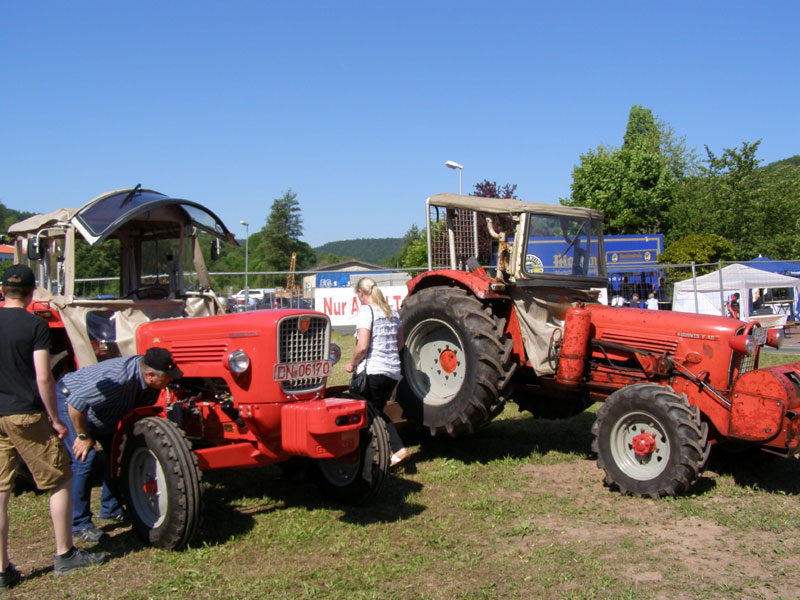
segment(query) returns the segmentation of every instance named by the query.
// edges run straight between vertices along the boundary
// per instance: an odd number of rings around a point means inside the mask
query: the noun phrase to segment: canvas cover
[[[598,292],[566,288],[522,288],[513,285],[509,290],[516,309],[526,354],[536,374],[540,376],[555,374],[555,356],[551,356],[551,346],[554,340],[560,340],[567,311],[579,302],[586,304],[597,302]]]
[[[557,204],[535,203],[525,202],[514,199],[507,199],[487,198],[447,193],[433,195],[427,199],[428,206],[438,206],[448,208],[461,208],[491,214],[525,213],[526,212],[543,213],[568,216],[579,216],[599,221],[603,220],[603,212],[581,207],[568,207]]]
[[[54,226],[60,223],[65,225],[73,217],[77,209],[71,208],[62,208],[46,214],[37,214],[11,225],[8,230],[9,236],[13,238],[17,236],[34,233],[46,227]]]
[[[44,290],[37,289],[36,300],[47,300],[58,309],[74,351],[79,368],[98,363],[87,330],[87,314],[92,311],[114,311],[115,340],[123,357],[137,354],[136,341],[136,330],[140,324],[158,319],[208,316],[219,313],[220,304],[216,297],[198,296],[174,300],[169,299],[138,301],[126,299],[114,300],[91,300],[69,299],[62,296],[51,296]]]
[[[740,293],[740,319],[747,322],[756,320],[765,326],[777,326],[785,324],[789,313],[753,314],[750,305],[753,290],[776,288],[789,288],[793,290],[793,305],[798,300],[797,288],[800,284],[797,278],[786,276],[739,264],[733,264],[722,269],[696,278],[697,300],[697,308],[695,302],[695,284],[692,278],[675,283],[673,294],[673,310],[677,311],[727,316],[727,312],[725,304],[735,292]]]

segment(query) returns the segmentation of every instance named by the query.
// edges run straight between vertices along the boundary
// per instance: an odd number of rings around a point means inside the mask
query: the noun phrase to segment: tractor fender
[[[481,300],[498,300],[507,301],[508,307],[502,310],[506,319],[505,332],[513,341],[512,353],[517,357],[517,361],[522,365],[526,364],[527,360],[524,349],[523,340],[515,306],[510,297],[505,291],[505,284],[487,275],[483,267],[471,272],[448,269],[424,272],[407,282],[409,296],[423,289],[434,287],[456,287],[472,293],[475,297]]]
[[[127,413],[119,422],[113,437],[111,449],[109,453],[109,469],[113,477],[118,477],[120,469],[122,447],[122,443],[126,435],[135,423],[145,417],[155,416],[166,417],[163,406],[157,405],[138,407]]]
[[[472,272],[446,269],[424,272],[407,282],[408,294],[411,295],[425,288],[441,286],[459,287],[469,291],[479,299],[510,299],[505,292],[505,284],[487,276],[482,268]],[[492,285],[496,288],[501,289],[492,289]]]

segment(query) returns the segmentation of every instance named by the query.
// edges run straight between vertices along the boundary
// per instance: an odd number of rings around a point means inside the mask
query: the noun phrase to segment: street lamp
[[[477,259],[479,253],[478,250],[478,240],[477,217],[477,212],[473,210],[473,228],[474,250],[474,255]],[[462,195],[462,175],[463,167],[461,164],[448,160],[445,164],[446,167],[452,169],[457,169],[459,173],[459,195]]]
[[[243,220],[240,220],[240,224],[246,227],[245,254],[245,310],[249,310],[249,297],[248,274],[248,266],[249,244],[249,223]]]
[[[462,193],[462,174],[463,166],[460,164],[453,161],[446,161],[445,166],[451,169],[457,169],[459,172],[459,195],[463,194]]]

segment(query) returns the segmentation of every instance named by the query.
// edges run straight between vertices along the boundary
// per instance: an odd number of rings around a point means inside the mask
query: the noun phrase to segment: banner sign
[[[355,326],[356,318],[360,304],[352,287],[345,288],[316,288],[315,293],[315,309],[329,316],[332,326]],[[403,300],[408,292],[407,286],[394,286],[380,287],[389,306],[399,311]]]
[[[334,288],[339,287],[341,288],[348,287],[350,283],[350,272],[333,272],[329,273],[320,273],[316,275],[316,288]]]
[[[636,271],[639,266],[644,268],[657,264],[657,257],[664,251],[664,240],[662,234],[649,234],[647,235],[613,235],[605,236],[604,241],[607,265],[609,272],[631,267]]]

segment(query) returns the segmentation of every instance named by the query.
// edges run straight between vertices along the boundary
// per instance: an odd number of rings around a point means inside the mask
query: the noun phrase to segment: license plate
[[[313,378],[329,377],[332,367],[332,362],[328,360],[322,361],[313,361],[286,363],[275,364],[274,375],[274,381],[284,381]]]
[[[768,330],[765,328],[761,328],[757,327],[752,330],[751,334],[754,342],[760,346],[765,344],[767,339],[767,334]]]

